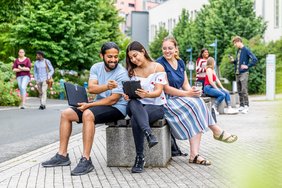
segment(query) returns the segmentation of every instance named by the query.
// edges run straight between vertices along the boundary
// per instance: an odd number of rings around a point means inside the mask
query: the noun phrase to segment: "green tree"
[[[163,27],[160,27],[154,40],[150,43],[149,48],[150,53],[151,57],[155,59],[161,56],[162,54],[162,42],[165,37],[168,36],[169,32]]]
[[[177,24],[173,30],[173,35],[177,41],[178,43],[180,54],[181,58],[184,60],[188,60],[187,55],[187,51],[186,53],[187,48],[190,48],[194,46],[192,44],[193,34],[192,30],[193,24],[189,16],[189,14],[187,10],[183,9],[181,14],[179,18],[179,20]]]
[[[21,15],[24,5],[25,5],[30,1],[24,0],[20,0],[16,1],[12,0],[0,0],[0,34],[1,32],[0,39],[0,59],[5,59],[9,57],[10,56],[6,54],[15,54],[15,50],[10,46],[5,45],[4,41],[7,37],[7,35],[10,31],[9,30],[8,24],[12,24],[16,22],[17,17]]]
[[[33,2],[25,6],[21,16],[17,20],[17,24],[11,25],[11,31],[7,41],[11,46],[26,49],[27,53],[34,54],[36,50],[42,50],[46,52],[46,56],[58,68],[79,70],[84,69],[89,69],[92,64],[100,60],[99,55],[101,44],[107,41],[119,41],[121,34],[119,30],[119,24],[121,20],[118,15],[118,12],[114,6],[113,1],[101,0],[79,0],[71,1],[55,0],[51,1],[45,0]]]
[[[1,6],[0,13],[0,23],[7,23],[14,22],[15,19],[19,16],[20,16],[24,6],[25,5],[32,0],[0,0],[0,8]]]

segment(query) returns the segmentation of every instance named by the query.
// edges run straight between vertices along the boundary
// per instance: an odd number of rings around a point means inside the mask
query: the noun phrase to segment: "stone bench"
[[[237,108],[239,104],[239,97],[238,93],[230,93],[231,102],[231,106],[234,108]],[[224,101],[226,100],[223,100],[218,107],[218,110],[219,114],[224,114],[224,108],[228,107],[227,106],[226,102]],[[215,98],[213,97],[211,97],[211,104],[214,104],[215,100]]]
[[[204,101],[206,105],[206,106],[209,110],[210,111],[211,111],[211,107],[212,105],[211,101],[211,97],[208,97],[204,96],[206,97],[201,97]]]
[[[108,127],[106,129],[106,139],[107,161],[107,167],[129,167],[133,166],[135,159],[136,154],[135,149],[134,138],[133,140],[132,130],[129,119],[126,119],[115,122],[107,123]],[[146,138],[144,140],[144,153],[146,162],[145,167],[151,166],[152,167],[166,167],[171,158],[171,137],[169,128],[166,123],[165,119],[160,119],[151,125],[152,132],[157,138],[159,143],[155,146],[153,148],[149,149]]]

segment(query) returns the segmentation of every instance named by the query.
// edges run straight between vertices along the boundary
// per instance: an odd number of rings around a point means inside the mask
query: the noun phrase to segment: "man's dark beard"
[[[114,68],[110,67],[104,60],[104,64],[109,70],[113,70],[117,68],[118,64],[119,63],[116,64]]]

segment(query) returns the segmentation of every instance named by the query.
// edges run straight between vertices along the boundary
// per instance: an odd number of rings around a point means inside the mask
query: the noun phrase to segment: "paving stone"
[[[106,139],[105,126],[97,127],[91,154],[92,161],[95,167],[94,171],[85,176],[77,177],[70,176],[71,169],[75,167],[79,161],[83,151],[82,140],[82,135],[78,134],[71,137],[69,147],[69,153],[72,164],[66,167],[44,168],[41,166],[41,162],[46,160],[53,156],[58,150],[58,142],[44,147],[0,164],[0,187],[37,187],[62,187],[66,188],[89,187],[217,187],[240,187],[235,183],[242,180],[238,175],[238,171],[243,173],[247,169],[259,169],[259,175],[277,182],[277,187],[282,187],[281,175],[280,152],[274,149],[277,144],[277,137],[272,136],[282,128],[278,126],[274,126],[274,117],[280,116],[278,112],[265,111],[262,106],[266,109],[271,109],[272,102],[252,101],[249,114],[245,115],[240,114],[232,116],[222,115],[218,116],[218,124],[225,130],[239,136],[238,141],[232,144],[228,144],[214,140],[210,131],[203,134],[201,143],[200,154],[206,158],[212,161],[212,165],[208,167],[188,163],[189,157],[173,157],[166,168],[145,168],[145,172],[141,174],[131,174],[131,167],[126,168],[118,167],[107,167]],[[182,151],[189,152],[189,141],[177,141]],[[282,101],[278,101],[280,105]],[[265,187],[269,187],[267,183]]]

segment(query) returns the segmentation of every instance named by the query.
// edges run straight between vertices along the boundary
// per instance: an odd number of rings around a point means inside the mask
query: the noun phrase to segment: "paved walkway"
[[[238,142],[231,144],[227,144],[213,140],[211,131],[204,134],[201,145],[201,154],[211,161],[212,165],[207,167],[188,163],[188,157],[173,157],[169,164],[166,168],[146,168],[144,173],[138,174],[134,174],[130,173],[130,168],[107,167],[106,162],[106,151],[105,130],[106,126],[102,126],[97,128],[91,155],[95,167],[94,171],[86,175],[76,177],[70,176],[70,171],[75,167],[79,160],[83,149],[82,144],[81,133],[70,138],[69,152],[72,163],[70,167],[42,168],[40,164],[43,161],[53,156],[57,151],[58,147],[58,143],[51,144],[36,150],[0,164],[0,188],[9,187],[13,188],[18,187],[54,187],[58,188],[81,187],[282,187],[281,156],[281,136],[282,130],[277,121],[282,114],[274,108],[282,105],[282,100],[268,101],[264,100],[264,97],[251,97],[251,109],[247,115],[242,114],[236,115],[222,115],[218,116],[218,123],[225,129],[239,136]],[[177,141],[183,151],[188,152],[189,148],[188,141]]]
[[[64,107],[68,107],[67,100],[50,99],[47,99],[47,108]],[[26,108],[31,109],[38,109],[40,104],[40,101],[38,97],[27,97]],[[19,109],[19,107],[13,106],[14,107],[8,106],[0,106],[0,111],[7,110]]]

